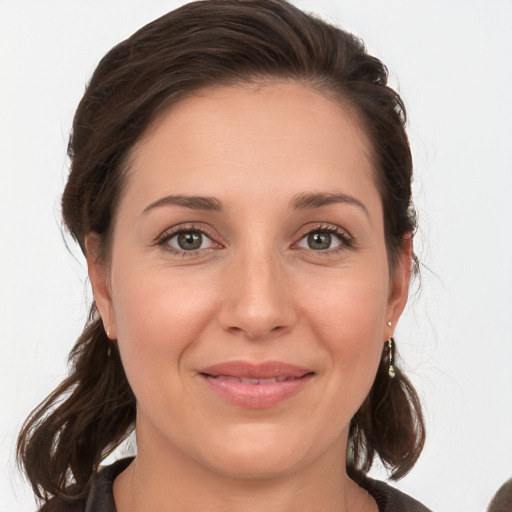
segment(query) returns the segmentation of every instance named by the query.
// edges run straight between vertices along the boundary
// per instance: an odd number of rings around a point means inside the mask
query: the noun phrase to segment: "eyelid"
[[[199,253],[224,247],[225,243],[223,239],[216,230],[213,230],[210,226],[203,224],[199,225],[190,221],[189,223],[181,223],[166,229],[157,236],[152,245],[159,246],[165,246],[164,249],[175,254],[181,254],[187,256],[196,255]],[[166,242],[179,234],[185,232],[194,232],[192,231],[198,232],[209,239],[216,247],[211,247],[203,249],[191,250],[186,251],[172,246]]]
[[[222,236],[215,230],[206,224],[199,224],[191,222],[185,222],[168,228],[161,232],[155,239],[153,245],[158,246],[162,246],[171,253],[191,256],[214,249],[224,248],[227,245]],[[291,247],[296,248],[297,244],[310,234],[316,232],[326,232],[334,234],[341,241],[340,245],[334,248],[316,251],[310,248],[309,251],[319,254],[330,254],[352,247],[353,243],[353,237],[347,230],[335,224],[323,222],[316,222],[304,226],[299,230]],[[170,246],[167,242],[181,232],[196,231],[207,237],[216,247],[186,251]],[[306,248],[297,248],[306,250]]]
[[[315,232],[327,232],[336,235],[341,243],[338,247],[330,249],[315,251],[312,249],[308,249],[311,251],[319,254],[324,253],[330,253],[346,249],[353,246],[353,237],[347,230],[335,224],[320,222],[310,224],[300,229],[297,235],[296,240],[291,246],[295,246],[307,236]]]

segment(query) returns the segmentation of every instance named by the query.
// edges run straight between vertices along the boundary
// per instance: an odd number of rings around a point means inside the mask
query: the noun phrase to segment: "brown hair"
[[[377,184],[383,201],[386,246],[392,272],[406,235],[416,230],[411,203],[412,160],[405,128],[405,109],[399,95],[387,85],[387,69],[378,59],[366,53],[364,45],[358,38],[299,10],[283,0],[207,0],[188,4],[152,22],[112,49],[100,62],[77,109],[68,149],[72,169],[62,198],[63,216],[68,229],[84,250],[84,236],[93,231],[100,235],[105,251],[123,187],[127,160],[131,150],[155,117],[168,106],[201,87],[280,80],[294,80],[336,97],[355,112],[370,141]],[[126,379],[117,347],[109,343],[93,302],[87,324],[70,355],[71,370],[69,376],[29,417],[18,439],[18,455],[37,496],[78,499],[101,460],[124,439],[133,428],[136,413],[135,398]],[[350,451],[347,463],[348,473],[355,478],[367,473],[376,454],[390,470],[392,478],[400,478],[412,468],[422,449],[425,435],[420,403],[415,391],[400,369],[392,380],[387,373],[388,355],[385,350],[371,392],[353,419],[350,428]]]

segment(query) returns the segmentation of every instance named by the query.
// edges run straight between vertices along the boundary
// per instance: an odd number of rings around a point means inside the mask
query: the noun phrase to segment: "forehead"
[[[128,174],[128,188],[142,191],[164,187],[167,192],[218,194],[227,193],[229,189],[244,188],[259,180],[277,187],[289,188],[292,183],[308,190],[329,188],[339,179],[343,179],[343,186],[354,189],[364,187],[373,182],[373,169],[368,141],[351,108],[330,96],[295,82],[282,82],[256,85],[229,86],[202,89],[176,103],[160,114],[137,144],[132,152]]]

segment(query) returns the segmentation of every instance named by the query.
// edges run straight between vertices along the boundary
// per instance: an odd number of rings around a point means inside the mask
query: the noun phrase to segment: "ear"
[[[101,236],[95,233],[91,233],[85,236],[85,245],[89,279],[90,280],[94,296],[95,302],[102,320],[105,331],[110,339],[117,339],[117,334],[116,323],[111,294],[110,277],[107,265],[100,256]]]
[[[387,314],[386,322],[391,322],[391,332],[387,331],[385,338],[391,336],[398,321],[405,307],[407,301],[413,261],[413,248],[412,233],[406,233],[403,238],[402,245],[399,249],[398,260],[394,269],[390,277],[390,293],[388,301]]]

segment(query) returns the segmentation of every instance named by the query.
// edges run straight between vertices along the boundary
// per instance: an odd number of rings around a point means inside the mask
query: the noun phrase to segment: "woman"
[[[386,85],[387,69],[353,36],[307,15],[282,0],[223,0],[191,3],[151,23],[112,50],[101,61],[78,108],[69,147],[71,171],[62,201],[64,221],[86,256],[95,300],[88,323],[72,352],[73,370],[67,379],[29,418],[19,438],[18,454],[45,511],[315,510],[358,511],[427,510],[415,500],[365,476],[377,455],[396,480],[410,471],[419,456],[426,436],[417,394],[395,363],[393,332],[405,305],[414,260],[412,242],[415,225],[410,192],[412,165],[401,98]],[[100,461],[135,428],[138,455],[99,470]]]

